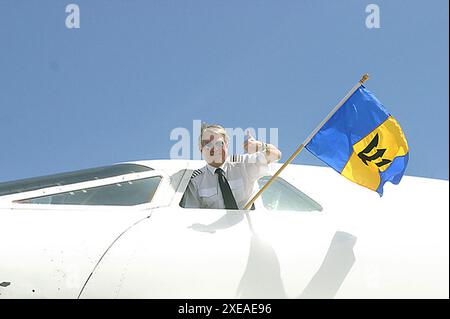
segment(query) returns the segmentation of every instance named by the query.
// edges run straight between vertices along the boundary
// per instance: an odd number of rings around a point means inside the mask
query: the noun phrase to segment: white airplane
[[[4,183],[0,183],[0,298],[315,298],[449,298],[449,181],[405,176],[399,185],[386,184],[384,197],[344,179],[328,167],[289,165],[256,203],[253,211],[239,211],[212,209],[189,209],[180,207],[180,201],[193,171],[204,165],[203,161],[165,160],[153,160],[117,164],[110,166]],[[274,172],[282,164],[271,164]],[[269,178],[261,178],[261,185]]]

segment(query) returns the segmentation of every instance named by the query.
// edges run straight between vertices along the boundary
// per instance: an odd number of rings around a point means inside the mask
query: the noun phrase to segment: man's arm
[[[248,136],[250,137],[244,142],[244,148],[247,153],[251,154],[257,152],[261,152],[264,154],[267,161],[269,163],[277,161],[281,159],[281,152],[278,148],[271,144],[262,142],[254,139],[252,136]]]

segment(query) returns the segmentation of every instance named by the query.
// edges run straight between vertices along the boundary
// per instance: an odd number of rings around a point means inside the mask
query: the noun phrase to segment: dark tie
[[[215,172],[218,176],[218,180],[224,201],[225,207],[227,209],[239,209],[228,182],[224,174],[224,171],[220,168],[216,168]]]

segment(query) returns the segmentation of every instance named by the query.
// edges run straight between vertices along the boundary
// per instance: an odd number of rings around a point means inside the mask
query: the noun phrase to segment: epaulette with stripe
[[[234,162],[237,163],[243,162],[243,155],[239,154],[234,154],[230,156],[230,162]]]
[[[196,169],[198,170],[194,170],[191,176],[191,179],[196,177],[202,174],[204,172],[200,169]]]

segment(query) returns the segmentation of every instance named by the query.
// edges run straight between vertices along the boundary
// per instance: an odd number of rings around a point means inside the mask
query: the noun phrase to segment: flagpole
[[[297,149],[288,159],[277,171],[269,180],[252,198],[245,206],[244,209],[248,210],[256,200],[262,193],[273,181],[292,161],[303,149],[310,141],[314,136],[324,125],[333,115],[362,84],[369,78],[369,74],[364,74],[358,83],[354,85],[354,86],[329,113],[312,132],[305,140]]]

